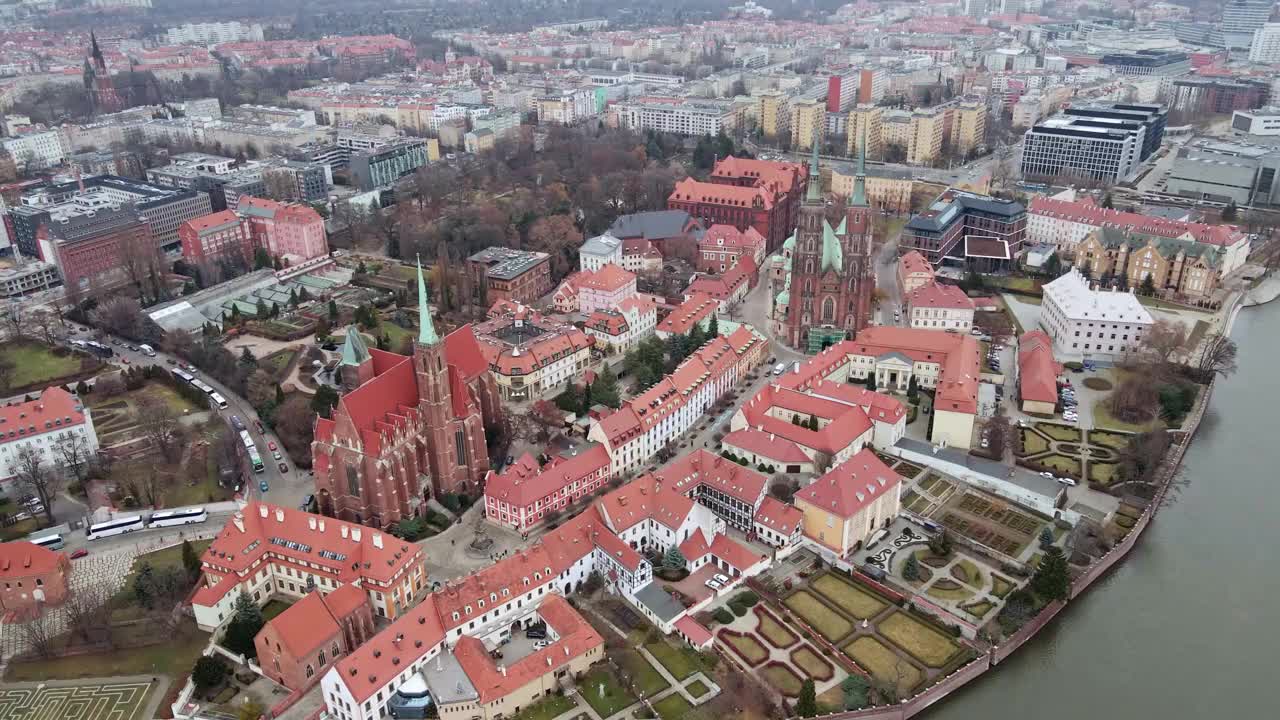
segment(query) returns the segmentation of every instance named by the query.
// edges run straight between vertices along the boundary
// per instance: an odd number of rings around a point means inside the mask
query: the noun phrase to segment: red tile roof
[[[567,459],[556,456],[545,468],[540,468],[532,456],[526,453],[515,463],[500,474],[490,473],[486,481],[485,495],[507,502],[518,507],[525,507],[574,483],[595,475],[603,470],[607,476],[612,463],[603,445],[593,444]]]
[[[845,449],[874,427],[863,408],[772,384],[765,387],[749,402],[740,408],[748,427],[788,440],[802,447],[810,448],[832,457]],[[798,417],[802,423],[813,417],[819,420],[820,429],[815,431],[804,425],[793,423],[793,416]]]
[[[832,469],[796,494],[796,500],[805,502],[846,519],[852,517],[886,493],[895,492],[903,479],[892,470],[870,449],[864,449],[845,462]]]
[[[365,591],[353,584],[346,584],[325,596],[318,590],[309,593],[278,616],[268,621],[261,633],[272,627],[293,658],[302,658],[308,656],[317,648],[336,635],[340,634],[343,620],[369,601]]]
[[[481,351],[480,345],[474,333],[471,325],[467,324],[448,334],[444,339],[446,356],[450,365],[456,366],[468,382],[481,375],[488,370],[488,365]]]
[[[686,301],[679,306],[658,324],[657,329],[661,331],[676,334],[687,334],[695,324],[700,322],[708,317],[718,309],[720,302],[707,294],[696,292],[688,294]]]
[[[239,517],[226,523],[202,557],[203,561],[218,568],[238,572],[248,570],[269,552],[296,562],[315,565],[335,575],[342,584],[364,578],[385,583],[402,571],[410,570],[421,563],[422,553],[420,546],[366,527],[273,504],[255,502],[247,504]],[[274,539],[295,543],[296,547],[272,541]],[[243,526],[243,531],[236,524],[237,519]]]
[[[1176,238],[1189,234],[1198,241],[1218,246],[1230,246],[1246,236],[1234,225],[1213,225],[1175,220],[1100,207],[1088,201],[1070,201],[1037,195],[1030,203],[1029,213],[1096,226],[1105,225],[1124,228],[1150,235],[1169,238]]]
[[[1062,366],[1054,361],[1051,338],[1042,330],[1034,330],[1023,334],[1019,340],[1018,360],[1019,364],[1019,394],[1022,401],[1044,402],[1056,404],[1058,399],[1057,378],[1062,373]]]
[[[669,198],[669,202],[682,202],[716,204],[751,209],[771,210],[775,201],[775,194],[765,189],[703,182],[690,178],[686,178],[677,183]]]
[[[931,276],[935,273],[931,264],[926,260],[922,254],[915,250],[911,250],[903,255],[899,260],[899,264],[901,269],[904,274],[921,273],[926,273]]]
[[[365,701],[403,669],[443,641],[446,634],[436,607],[437,594],[431,594],[416,606],[402,614],[390,625],[338,661],[334,666],[357,703]]]
[[[592,649],[603,645],[604,639],[559,594],[545,596],[536,612],[559,637],[547,647],[536,651],[505,667],[505,672],[499,668],[479,639],[467,636],[461,637],[453,650],[455,658],[478,693],[480,703],[488,703],[505,696],[543,676],[555,672]]]
[[[687,517],[693,506],[693,501],[674,489],[671,484],[650,476],[642,476],[609,493],[599,500],[596,506],[603,514],[614,533],[620,533],[646,519],[651,519],[673,530],[677,530]]]
[[[724,444],[776,462],[781,465],[790,464],[804,464],[812,461],[794,441],[751,428],[746,428],[729,433],[723,440]]]
[[[803,517],[803,513],[793,505],[787,504],[771,496],[766,496],[754,515],[754,522],[764,526],[784,536],[790,536],[801,524]]]
[[[636,283],[636,275],[612,263],[608,263],[595,271],[582,271],[577,284],[580,290],[585,288],[605,292],[615,292],[622,289],[628,285]]]
[[[711,178],[726,180],[754,179],[754,184],[759,187],[766,187],[776,192],[783,193],[789,192],[808,176],[808,169],[803,163],[785,162],[778,162],[728,156],[717,162],[711,173]]]
[[[32,437],[46,433],[60,433],[69,428],[81,425],[85,419],[84,407],[77,396],[57,386],[46,388],[37,399],[0,406],[0,444]]]
[[[24,541],[0,542],[0,578],[23,578],[52,572],[67,561],[64,555],[53,550]]]
[[[727,535],[720,533],[715,536],[709,550],[712,555],[736,569],[740,572],[744,572],[765,558],[765,556],[750,549],[728,537]]]
[[[224,210],[188,220],[183,224],[189,226],[199,234],[210,230],[219,229],[229,226],[238,226],[241,221],[234,211]]]
[[[977,406],[977,391],[980,370],[979,357],[980,348],[975,338],[967,334],[942,332],[937,330],[881,326],[864,329],[853,340],[840,343],[827,350],[836,354],[852,354],[876,357],[895,352],[901,353],[916,362],[939,363],[941,368],[936,388],[935,408],[939,410],[976,414]]]
[[[674,628],[695,646],[701,648],[711,643],[713,639],[711,632],[697,622],[691,615],[685,614],[674,624]]]
[[[689,493],[699,486],[705,485],[754,507],[764,494],[768,480],[763,474],[704,449],[698,449],[675,460],[657,471],[654,476],[664,481],[665,485],[680,493]]]
[[[939,283],[935,281],[921,286],[911,293],[907,302],[909,308],[932,308],[966,310],[975,310],[975,304],[958,286]]]

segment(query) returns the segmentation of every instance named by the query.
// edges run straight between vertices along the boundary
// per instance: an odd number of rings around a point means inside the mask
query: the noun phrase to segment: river
[[[1280,304],[1242,310],[1232,331],[1241,348],[1236,375],[1219,382],[1200,430],[1184,459],[1185,485],[1159,514],[1129,557],[998,669],[938,703],[927,715],[928,720],[983,720],[1018,717],[1040,720],[1104,720],[1122,717],[1167,720],[1199,720],[1210,717],[1275,718],[1276,660],[1280,637],[1275,621],[1280,599],[1280,563],[1271,555],[1280,549],[1280,522],[1275,521],[1275,508],[1280,506],[1280,439],[1272,411],[1280,397],[1272,371],[1280,354]]]

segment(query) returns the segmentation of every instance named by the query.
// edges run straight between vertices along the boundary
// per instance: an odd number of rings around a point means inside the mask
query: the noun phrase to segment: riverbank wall
[[[1124,539],[1077,576],[1071,585],[1069,599],[1065,602],[1055,601],[1050,603],[1013,635],[920,693],[895,705],[820,715],[826,720],[905,720],[918,714],[970,682],[994,670],[1051,622],[1073,601],[1085,592],[1123,560],[1137,544],[1166,501],[1172,482],[1201,423],[1217,382],[1216,377],[1200,396],[1183,426],[1184,431],[1170,450],[1159,470],[1157,490],[1149,505]]]

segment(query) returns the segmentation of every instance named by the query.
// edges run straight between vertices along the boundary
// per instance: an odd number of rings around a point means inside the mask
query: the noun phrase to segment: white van
[[[778,376],[784,373],[786,369],[787,365],[786,363],[778,363],[773,370],[773,375]]]
[[[145,356],[152,357],[156,356],[156,352],[150,345],[146,344],[142,344],[137,347]]]

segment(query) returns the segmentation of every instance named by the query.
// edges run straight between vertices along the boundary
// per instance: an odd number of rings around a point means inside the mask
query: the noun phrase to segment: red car
[[[88,550],[84,548],[81,548],[74,551],[69,555],[70,559],[77,559],[88,555]]]
[[[273,451],[277,451],[277,446],[275,442],[273,441],[269,441],[268,444],[269,450]]]

